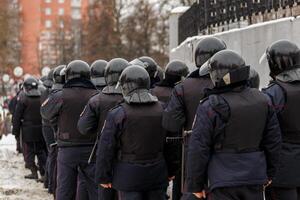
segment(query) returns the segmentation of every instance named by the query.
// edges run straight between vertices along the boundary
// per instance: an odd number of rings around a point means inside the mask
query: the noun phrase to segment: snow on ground
[[[22,154],[17,154],[15,150],[15,141],[14,136],[10,135],[1,137],[3,138],[0,141],[0,200],[52,200],[53,198],[48,194],[46,189],[44,189],[41,183],[38,183],[34,180],[23,179],[25,178],[23,177],[31,172],[24,168],[24,162]]]

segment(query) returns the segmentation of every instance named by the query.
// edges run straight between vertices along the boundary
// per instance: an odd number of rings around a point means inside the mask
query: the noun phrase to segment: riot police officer
[[[66,65],[61,65],[57,66],[54,70],[53,75],[53,82],[52,91],[59,90],[61,90],[62,89],[64,84],[65,84],[65,74],[61,72],[66,69]]]
[[[119,191],[120,199],[132,199],[141,200],[145,199],[152,200],[161,200],[165,199],[165,189],[168,183],[168,175],[166,163],[164,157],[164,150],[165,134],[161,124],[163,108],[156,98],[149,93],[150,85],[150,77],[146,70],[142,67],[133,65],[125,69],[122,73],[120,77],[119,83],[122,89],[123,97],[125,102],[117,106],[108,113],[106,120],[100,139],[98,161],[99,180],[103,188],[114,188]]]
[[[175,87],[170,98],[170,100],[164,112],[163,119],[163,125],[166,130],[173,132],[181,132],[184,130],[185,143],[184,148],[187,149],[187,137],[191,131],[194,118],[199,102],[204,96],[204,90],[207,88],[212,88],[212,83],[208,75],[208,71],[199,73],[199,68],[212,56],[216,53],[221,50],[226,49],[226,44],[221,40],[217,38],[212,37],[208,37],[201,40],[198,44],[195,51],[195,62],[198,69],[194,71],[181,83],[175,86]],[[174,199],[180,199],[181,195],[178,194]],[[183,163],[182,161],[183,165],[186,156],[184,152]],[[184,174],[185,172],[184,165],[182,171]],[[188,196],[192,196],[193,199],[193,195],[189,194]]]
[[[161,82],[157,83],[155,87],[151,91],[154,96],[158,97],[158,100],[167,103],[171,95],[172,89],[173,91],[174,86],[183,80],[183,78],[187,76],[189,72],[187,65],[183,62],[179,60],[176,60],[169,62],[166,67],[165,73],[165,77]]]
[[[129,62],[134,65],[138,65],[146,69],[150,77],[150,87],[153,88],[154,88],[156,83],[160,82],[163,79],[160,79],[162,74],[161,69],[153,58],[146,56],[141,57],[133,60],[134,61]]]
[[[79,171],[83,174],[86,182],[89,195],[89,199],[97,199],[97,187],[94,181],[94,173],[95,167],[94,163],[88,164],[88,160],[96,135],[88,135],[84,136],[80,134],[77,128],[77,123],[80,115],[89,99],[98,92],[97,91],[94,85],[90,80],[90,66],[85,62],[80,60],[76,60],[69,63],[66,68],[66,83],[61,91],[57,91],[49,96],[49,97],[44,103],[41,109],[42,116],[53,123],[57,123],[58,130],[57,133],[58,155],[57,160],[57,179],[56,200],[62,200],[74,199],[76,195],[77,179]],[[79,179],[83,177],[80,175]]]
[[[83,113],[82,113],[78,122],[78,129],[82,134],[87,135],[91,135],[95,134],[100,133],[107,115],[108,111],[118,104],[122,99],[122,95],[120,87],[116,88],[119,78],[122,72],[129,64],[127,61],[121,58],[115,58],[110,61],[107,65],[105,72],[105,78],[107,86],[104,88],[102,92],[92,97],[87,104],[85,108]],[[110,189],[101,188],[99,184],[99,189],[98,198],[106,200],[115,199],[117,195],[117,191]],[[98,178],[99,173],[97,173],[99,168],[96,162],[96,182],[98,183]],[[97,146],[94,146],[94,151],[96,151]]]
[[[166,67],[165,74],[165,78],[160,82],[156,84],[155,88],[152,89],[151,92],[154,95],[166,106],[172,93],[173,88],[183,80],[183,78],[187,76],[189,72],[187,65],[183,62],[179,60],[175,60],[168,63]],[[170,149],[170,155],[172,155],[175,162],[172,166],[175,168],[169,170],[169,174],[173,174],[175,176],[173,182],[172,193],[172,197],[176,198],[177,197],[181,196],[181,173],[180,169],[181,155],[180,157],[181,151],[181,144],[171,142],[166,144],[169,151]],[[180,137],[182,132],[174,132],[176,133],[169,132],[168,135],[172,137]]]
[[[104,76],[105,72],[105,68],[107,65],[107,61],[103,60],[97,60],[93,62],[91,66],[91,80],[100,92],[106,85],[106,84]]]
[[[272,186],[268,192],[267,190],[268,195],[267,200],[300,200],[300,174],[299,170],[300,166],[300,139],[299,134],[300,128],[298,120],[298,116],[300,109],[299,100],[300,102],[300,48],[291,42],[286,40],[281,40],[274,43],[267,49],[266,53],[270,71],[270,75],[273,80],[267,88],[263,90],[271,99],[279,120],[282,133],[282,138],[283,142],[280,157],[280,166],[278,172],[273,180]]]
[[[40,108],[41,104],[40,100],[41,96],[41,93],[38,88],[39,83],[37,79],[30,76],[24,82],[23,87],[23,91],[19,93],[17,101],[16,109],[14,113],[13,124],[13,133],[16,137],[20,137],[22,141],[23,147],[23,151],[25,158],[25,166],[31,170],[31,174],[24,177],[26,178],[31,179],[38,179],[38,175],[37,171],[39,170],[41,176],[44,176],[45,172],[46,156],[46,150],[45,143],[43,138],[42,129],[42,121],[40,113]],[[37,156],[38,162],[38,167],[35,161],[35,156]]]
[[[14,113],[16,108],[18,96],[21,92],[23,89],[23,84],[22,82],[18,84],[18,88],[16,92],[15,96],[13,96],[13,98],[9,101],[8,108],[9,111],[12,116],[11,123],[12,121],[12,126],[13,124]],[[16,142],[16,151],[19,153],[23,153],[22,151],[22,147],[21,143],[20,138],[15,136]]]
[[[55,171],[56,171],[57,151],[55,136],[55,127],[52,126],[51,122],[45,119],[42,119],[49,125],[46,127],[44,127],[44,133],[46,128],[49,140],[47,141],[48,147],[47,168],[48,174],[48,192],[51,194],[55,195],[56,183],[56,175]],[[63,86],[65,82],[65,78],[64,75],[60,75],[60,72],[67,66],[63,65],[60,65],[53,69],[53,84],[51,89],[47,97],[48,98],[51,94],[56,92],[57,91],[62,90]]]
[[[209,73],[214,86],[214,88],[208,92],[208,97],[203,100],[198,107],[189,145],[187,168],[187,187],[188,191],[194,193],[199,199],[206,195],[204,191],[207,182],[209,183],[210,197],[216,200],[263,200],[263,185],[273,178],[278,164],[278,159],[281,143],[280,129],[276,114],[267,97],[257,89],[249,87],[247,81],[249,77],[249,66],[246,66],[245,61],[236,52],[229,50],[224,50],[215,54],[210,60],[208,64]]]
[[[50,145],[55,142],[54,139],[54,134],[49,121],[45,119],[42,118],[42,122],[43,126],[42,125],[43,136],[46,143],[47,151],[47,160],[45,168],[45,173],[44,180],[39,180],[43,182],[44,182],[44,187],[47,188],[48,188],[49,184],[49,175],[48,171],[49,167],[49,159],[48,155],[50,150]],[[40,97],[41,104],[41,106],[46,99],[47,99],[49,94],[50,94],[53,83],[54,69],[51,69],[48,74],[40,79],[41,82],[42,80],[43,85],[39,87],[39,88],[41,92],[41,99]]]
[[[249,82],[249,86],[252,88],[254,88],[259,89],[260,83],[260,79],[259,75],[255,69],[251,68],[250,67],[250,72],[248,82]]]
[[[53,85],[54,69],[51,69],[47,76],[47,77],[43,82],[44,87],[45,85],[45,89],[41,91],[41,96],[40,101],[41,99],[41,105],[47,99],[49,94],[51,93],[51,89]],[[47,147],[48,152],[51,144],[55,142],[54,140],[54,136],[53,131],[51,127],[51,125],[49,121],[43,118],[42,117],[43,129],[43,134]]]

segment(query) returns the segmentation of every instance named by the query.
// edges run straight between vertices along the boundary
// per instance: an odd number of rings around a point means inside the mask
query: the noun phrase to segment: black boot
[[[38,179],[38,174],[36,169],[31,169],[31,174],[25,176],[25,179]]]

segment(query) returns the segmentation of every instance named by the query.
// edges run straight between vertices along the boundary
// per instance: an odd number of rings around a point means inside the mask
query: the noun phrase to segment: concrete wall
[[[178,46],[178,25],[179,17],[190,8],[186,6],[182,6],[184,7],[178,7],[173,9],[170,14],[169,21],[169,41],[169,48],[170,50]]]
[[[269,71],[266,60],[260,66],[259,60],[265,51],[268,46],[275,41],[282,39],[287,39],[292,41],[296,43],[300,46],[300,18],[289,17],[263,23],[252,25],[245,28],[237,29],[215,34],[213,35],[224,40],[227,44],[228,48],[236,51],[241,54],[249,65],[257,70],[260,75],[261,79],[261,88],[267,85],[269,81]],[[195,70],[194,59],[194,53],[193,53],[197,43],[203,38],[208,36],[197,36],[195,37],[189,38],[177,47],[172,49],[170,53],[170,60],[177,59],[183,60],[187,63],[191,70]]]

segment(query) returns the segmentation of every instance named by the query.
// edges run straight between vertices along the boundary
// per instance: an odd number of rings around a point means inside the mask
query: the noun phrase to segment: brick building
[[[65,49],[66,43],[73,43],[67,48],[71,48],[72,52],[77,55],[80,53],[80,45],[81,25],[87,18],[88,7],[90,0],[19,0],[20,18],[20,24],[21,60],[20,64],[24,69],[25,73],[31,73],[38,74],[43,66],[54,66],[63,61],[62,54]],[[58,42],[64,43],[63,47]]]

